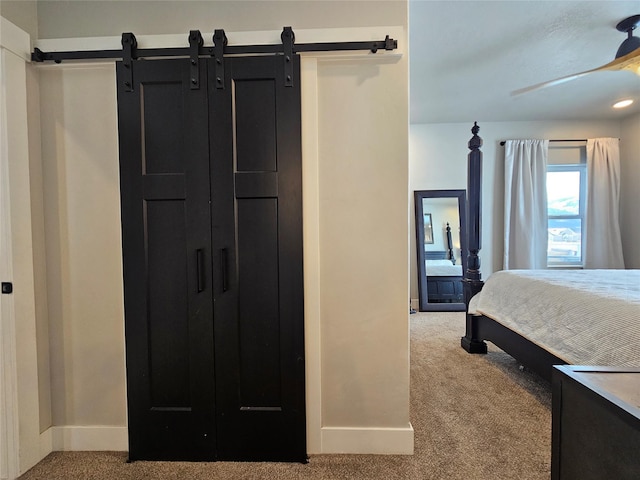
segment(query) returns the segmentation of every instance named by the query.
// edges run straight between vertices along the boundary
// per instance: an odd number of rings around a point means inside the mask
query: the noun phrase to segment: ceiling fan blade
[[[569,75],[516,90],[511,92],[511,97],[532,91],[557,85],[576,79],[591,73],[607,70],[611,71],[628,70],[640,75],[640,47],[628,54],[618,58],[602,66],[589,70]]]
[[[511,92],[511,96],[515,96],[530,92],[536,90],[545,88],[561,84],[581,77],[596,71],[600,69],[594,69],[570,75],[547,81],[513,91]]]
[[[640,47],[631,52],[626,55],[619,57],[605,65],[596,70],[610,70],[614,71],[619,70],[628,70],[640,76]]]

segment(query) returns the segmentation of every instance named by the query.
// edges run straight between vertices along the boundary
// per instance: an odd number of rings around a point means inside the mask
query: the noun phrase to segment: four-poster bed
[[[638,367],[640,363],[637,347],[640,343],[640,270],[559,270],[501,271],[490,276],[485,285],[480,272],[481,227],[482,139],[478,136],[479,128],[476,123],[472,129],[473,136],[469,142],[468,175],[467,242],[469,255],[463,281],[466,310],[466,331],[461,340],[462,347],[469,353],[487,353],[486,340],[491,342],[530,369],[550,381],[553,364],[583,364]]]

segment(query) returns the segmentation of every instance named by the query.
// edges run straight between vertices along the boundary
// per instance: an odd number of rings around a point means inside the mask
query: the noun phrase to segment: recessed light
[[[618,102],[613,105],[613,108],[620,109],[620,108],[624,108],[630,105],[634,102],[632,99],[626,99],[628,100],[623,100]]]

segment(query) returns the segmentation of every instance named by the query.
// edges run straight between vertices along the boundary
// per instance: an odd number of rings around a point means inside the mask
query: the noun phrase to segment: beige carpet
[[[52,480],[177,479],[351,479],[355,480],[392,479],[467,479],[525,480],[550,479],[550,387],[545,381],[526,371],[522,372],[510,357],[494,348],[486,355],[469,355],[460,348],[459,342],[464,330],[464,313],[420,313],[411,316],[411,419],[415,432],[415,452],[414,456],[334,455],[312,455],[309,464],[249,463],[126,462],[127,454],[122,452],[54,452],[19,479],[24,480],[46,479]]]

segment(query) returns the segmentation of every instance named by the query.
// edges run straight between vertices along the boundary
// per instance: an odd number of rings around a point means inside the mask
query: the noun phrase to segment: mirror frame
[[[414,190],[415,214],[416,246],[418,270],[419,311],[466,311],[466,306],[464,302],[456,303],[428,303],[427,279],[425,263],[424,240],[424,230],[422,222],[423,214],[423,200],[427,198],[457,198],[460,226],[460,246],[461,250],[462,278],[466,274],[467,260],[466,209],[466,190]]]

